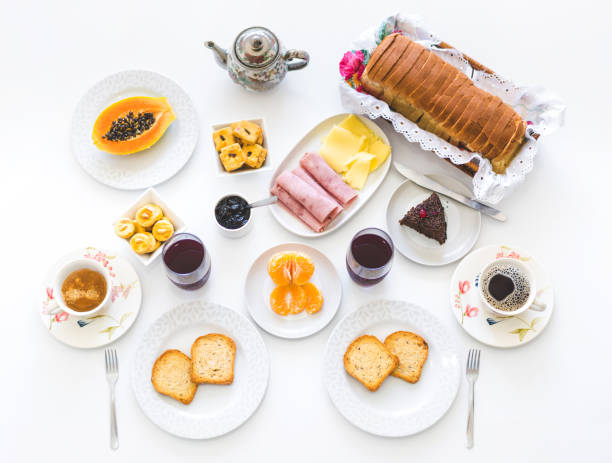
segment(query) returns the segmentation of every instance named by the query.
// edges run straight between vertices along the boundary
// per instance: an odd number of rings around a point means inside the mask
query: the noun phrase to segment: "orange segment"
[[[303,288],[294,284],[288,284],[290,285],[277,286],[270,295],[270,305],[273,311],[280,315],[285,316],[289,314],[296,314],[301,312],[304,310],[306,301],[306,294]]]
[[[307,255],[300,253],[295,253],[294,259],[294,263],[292,275],[292,280],[294,284],[302,285],[306,283],[312,276],[314,272],[315,268],[313,260]]]
[[[321,310],[324,300],[322,295],[316,286],[309,282],[301,286],[305,293],[306,300],[305,303],[305,308],[308,314],[313,314]]]
[[[267,268],[268,273],[275,284],[280,285],[286,285],[293,283],[299,285],[306,283],[310,279],[314,272],[315,268],[313,260],[308,255],[292,251],[290,252],[281,252],[276,254],[271,257],[268,263]]]

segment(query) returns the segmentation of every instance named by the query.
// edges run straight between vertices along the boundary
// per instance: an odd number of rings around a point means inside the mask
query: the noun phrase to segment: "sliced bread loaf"
[[[391,334],[385,339],[384,344],[393,354],[399,358],[399,364],[391,374],[404,380],[411,383],[416,383],[420,378],[421,373],[428,356],[428,344],[422,337],[414,333],[406,331],[398,331]]]
[[[376,337],[369,335],[363,335],[354,340],[348,347],[344,356],[344,366],[349,375],[361,382],[365,387],[371,391],[377,390],[386,378],[397,366],[399,362],[398,358],[387,349]]]
[[[154,387],[159,393],[166,395],[185,404],[189,404],[193,400],[198,386],[191,379],[190,373],[191,367],[191,362],[190,358],[180,351],[172,349],[164,352],[155,362],[153,367],[151,380]]]
[[[236,346],[233,340],[229,337],[222,334],[210,333],[195,340],[191,348],[191,356],[192,360],[191,379],[196,383],[223,384],[232,384],[234,376],[234,363],[236,350]]]

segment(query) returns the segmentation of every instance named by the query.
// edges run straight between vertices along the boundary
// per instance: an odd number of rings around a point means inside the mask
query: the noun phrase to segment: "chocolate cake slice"
[[[430,238],[434,239],[443,245],[447,238],[446,232],[447,226],[444,210],[439,197],[436,193],[432,193],[427,199],[409,210],[399,222],[401,225],[405,225]]]

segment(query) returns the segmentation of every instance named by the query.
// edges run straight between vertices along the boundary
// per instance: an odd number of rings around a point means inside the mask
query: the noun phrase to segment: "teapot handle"
[[[288,50],[284,55],[283,59],[287,61],[292,60],[296,60],[288,63],[288,71],[298,70],[304,68],[308,64],[310,59],[309,55],[306,51],[296,50]]]

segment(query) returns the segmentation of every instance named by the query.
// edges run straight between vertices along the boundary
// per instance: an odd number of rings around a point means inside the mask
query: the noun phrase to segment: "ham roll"
[[[314,188],[317,192],[326,197],[338,205],[337,211],[333,214],[331,218],[333,219],[343,211],[343,209],[341,205],[337,203],[336,199],[332,196],[315,180],[301,167],[297,167],[292,171],[295,175],[303,180]]]
[[[318,233],[324,230],[331,220],[331,217],[323,222],[318,221],[305,207],[292,197],[289,193],[276,184],[272,188],[271,193],[277,197],[280,204],[314,231]]]
[[[291,172],[285,171],[278,176],[276,180],[276,184],[288,193],[297,201],[311,214],[321,223],[331,219],[338,211],[340,205],[324,196],[309,184],[302,179]]]
[[[342,207],[346,207],[357,198],[358,193],[345,183],[342,179],[327,163],[318,153],[306,153],[300,161],[300,166],[312,176],[329,194],[335,198]]]

